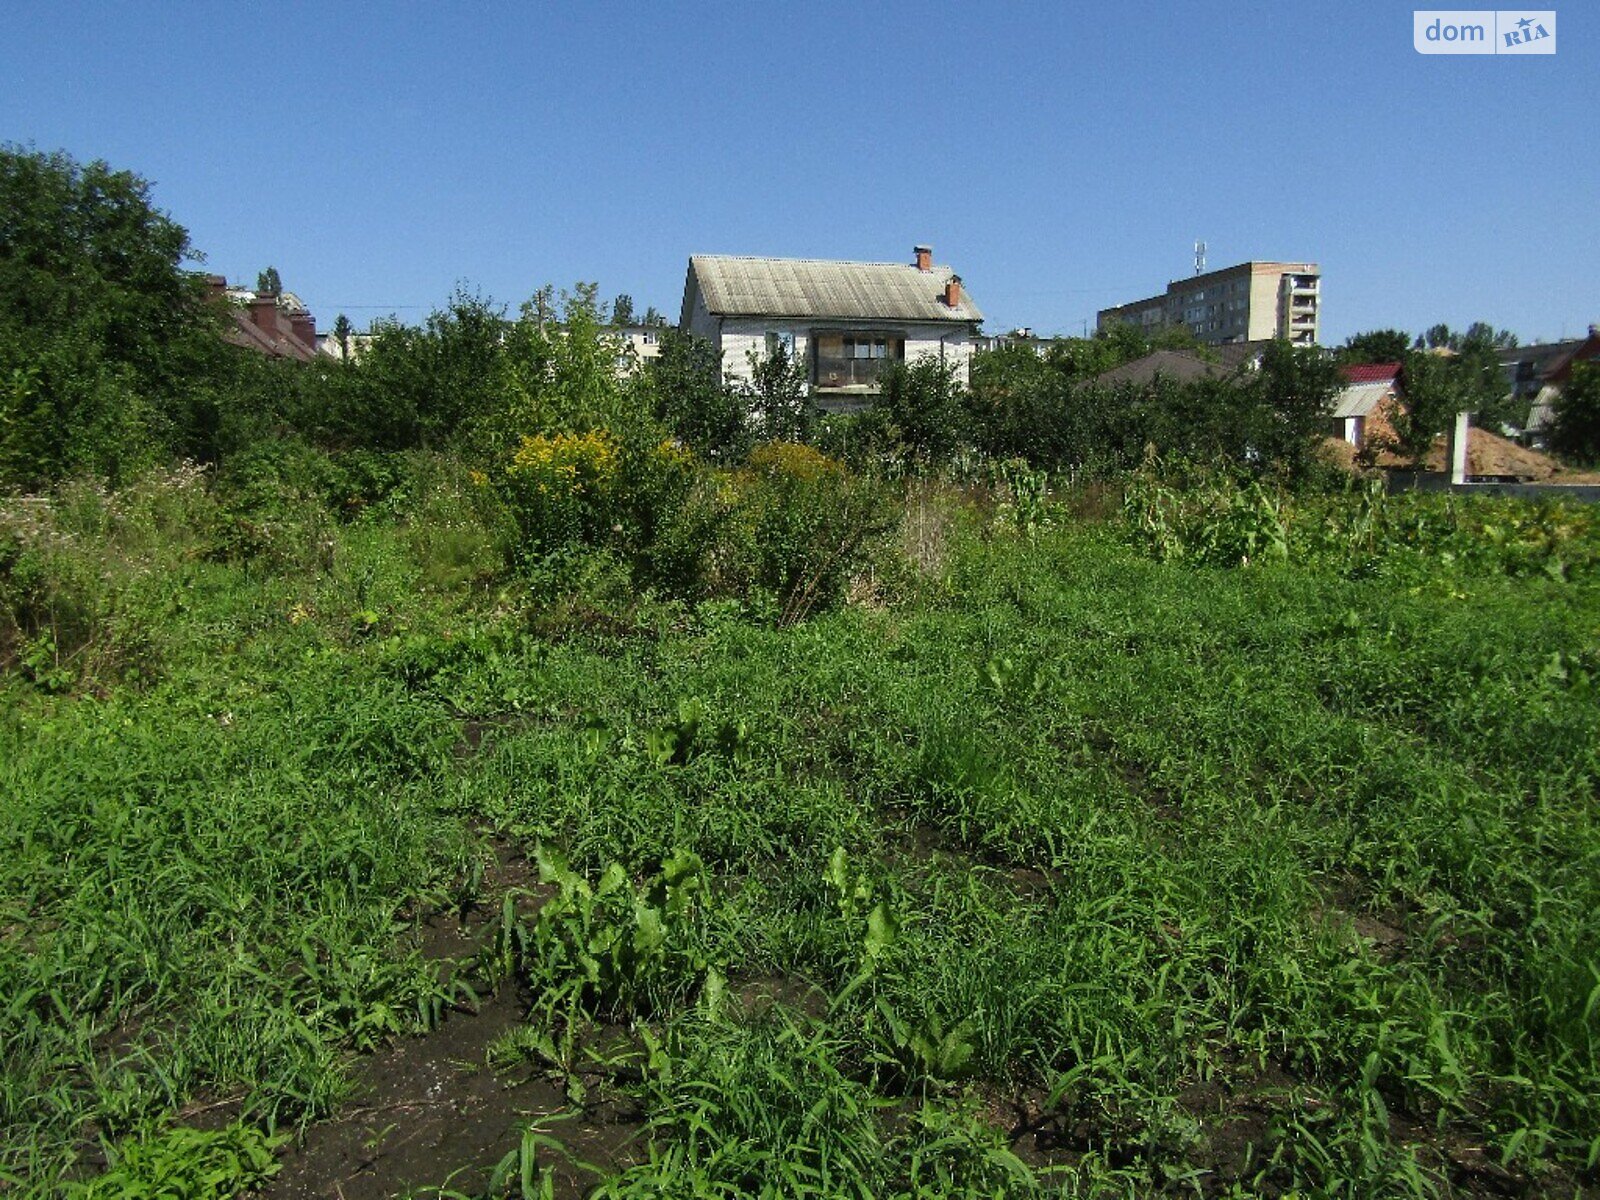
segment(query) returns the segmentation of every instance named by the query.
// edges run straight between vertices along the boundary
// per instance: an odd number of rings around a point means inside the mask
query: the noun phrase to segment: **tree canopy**
[[[154,206],[147,180],[97,161],[82,165],[66,155],[0,145],[0,382],[0,484],[31,486],[76,469],[115,474],[152,454],[157,443],[188,421],[182,411],[192,391],[199,361],[216,352],[214,317],[204,304],[205,283],[184,266],[199,259],[184,228]]]

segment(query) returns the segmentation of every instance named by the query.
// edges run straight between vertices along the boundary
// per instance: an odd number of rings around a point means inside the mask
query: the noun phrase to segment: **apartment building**
[[[1253,261],[1171,282],[1163,294],[1098,312],[1097,329],[1104,330],[1114,323],[1128,323],[1152,333],[1164,327],[1186,325],[1202,343],[1216,345],[1283,338],[1298,344],[1315,344],[1319,340],[1320,270],[1316,263]]]

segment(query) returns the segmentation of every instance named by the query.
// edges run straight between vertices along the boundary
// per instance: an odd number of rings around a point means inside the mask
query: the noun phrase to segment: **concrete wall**
[[[1600,485],[1576,485],[1517,483],[1477,483],[1451,484],[1448,472],[1391,471],[1386,473],[1387,491],[1398,492],[1413,490],[1431,492],[1449,492],[1460,495],[1507,496],[1528,499],[1562,499],[1588,503],[1600,503]]]

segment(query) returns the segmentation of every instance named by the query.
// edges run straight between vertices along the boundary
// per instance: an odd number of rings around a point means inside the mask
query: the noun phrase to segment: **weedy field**
[[[1259,492],[1130,489],[1125,511],[921,487],[848,605],[796,621],[753,602],[671,602],[633,593],[598,558],[555,581],[497,573],[465,511],[425,502],[348,521],[307,509],[280,520],[226,512],[201,478],[180,473],[109,493],[82,486],[5,510],[0,547],[12,620],[0,734],[0,1194],[22,1197],[469,1194],[640,1196],[1555,1196],[1600,1194],[1600,679],[1599,534],[1586,510],[1349,494],[1292,504]],[[510,1131],[494,1146],[452,1139],[442,1112],[483,1123]]]

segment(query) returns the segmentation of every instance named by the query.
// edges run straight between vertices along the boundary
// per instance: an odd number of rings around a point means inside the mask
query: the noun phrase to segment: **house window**
[[[814,381],[820,390],[852,388],[871,390],[876,388],[878,376],[887,363],[904,358],[904,337],[891,334],[871,332],[839,333],[818,331],[812,334]]]
[[[794,333],[787,331],[768,330],[765,335],[765,353],[768,358],[776,357],[781,348],[786,355],[792,359],[794,352]]]
[[[852,359],[883,359],[888,357],[888,338],[859,338],[845,337],[843,341],[843,356]]]

